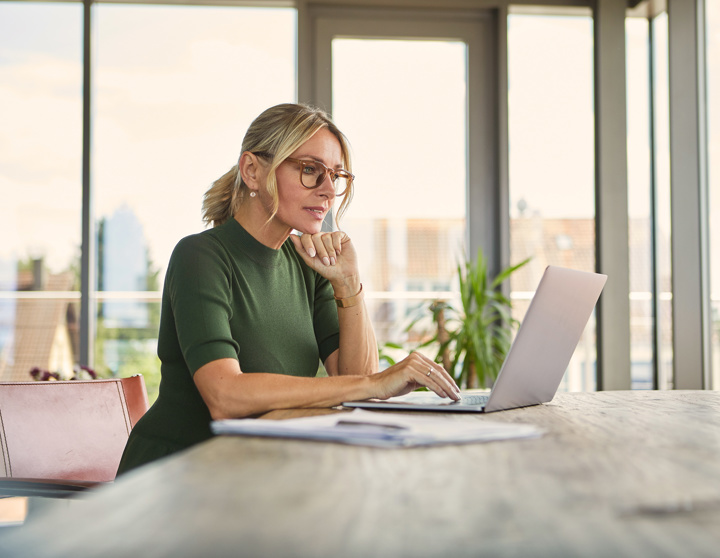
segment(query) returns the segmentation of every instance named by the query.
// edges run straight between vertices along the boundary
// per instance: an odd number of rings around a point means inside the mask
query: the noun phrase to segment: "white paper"
[[[479,420],[475,417],[451,417],[444,415],[440,417],[419,416],[408,414],[368,411],[357,409],[350,412],[283,420],[249,419],[230,419],[212,422],[211,427],[215,434],[307,439],[383,447],[406,447],[478,442],[535,437],[542,435],[543,430],[532,425]]]

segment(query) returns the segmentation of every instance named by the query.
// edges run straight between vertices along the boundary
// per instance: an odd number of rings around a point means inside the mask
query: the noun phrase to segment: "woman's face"
[[[335,197],[335,189],[328,175],[318,188],[307,189],[301,182],[301,167],[295,163],[286,160],[276,170],[279,201],[278,210],[273,220],[279,225],[305,233],[312,234],[320,232],[324,218],[332,207]],[[319,162],[330,168],[339,169],[343,167],[342,151],[339,140],[326,127],[316,133],[290,156],[292,158]]]

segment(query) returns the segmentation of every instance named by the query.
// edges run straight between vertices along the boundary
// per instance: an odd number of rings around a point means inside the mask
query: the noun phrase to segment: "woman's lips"
[[[317,220],[323,220],[327,211],[324,208],[320,207],[305,207],[304,209]]]

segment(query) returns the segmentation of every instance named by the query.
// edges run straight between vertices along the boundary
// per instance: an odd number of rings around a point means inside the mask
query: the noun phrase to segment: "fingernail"
[[[331,257],[330,260],[332,266],[334,266],[336,263],[336,259],[333,257]]]
[[[312,258],[314,258],[316,255],[316,251],[314,248],[310,248],[308,251],[308,255]]]
[[[329,261],[328,257],[323,257],[322,260],[324,264],[324,265],[329,266],[330,264],[330,259]]]

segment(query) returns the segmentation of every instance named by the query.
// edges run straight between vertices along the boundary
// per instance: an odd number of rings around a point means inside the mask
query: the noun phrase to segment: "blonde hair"
[[[280,104],[264,111],[252,123],[248,129],[243,141],[241,154],[247,151],[257,154],[270,161],[270,167],[266,184],[266,189],[273,201],[270,219],[276,214],[279,206],[279,200],[275,170],[282,162],[321,129],[326,128],[337,137],[341,147],[344,168],[352,173],[348,142],[344,135],[335,125],[328,114],[320,109],[302,104]],[[218,226],[232,218],[248,194],[248,189],[239,172],[238,162],[231,169],[213,183],[204,195],[202,207],[203,219],[206,225]],[[342,216],[351,200],[353,192],[353,186],[351,182],[338,211],[336,221]]]

